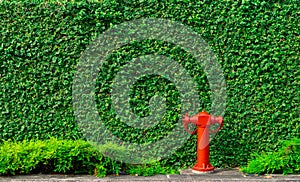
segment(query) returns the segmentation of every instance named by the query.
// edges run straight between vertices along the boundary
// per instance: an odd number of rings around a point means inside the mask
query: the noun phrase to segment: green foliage
[[[265,152],[253,154],[253,159],[249,161],[248,165],[240,170],[244,171],[243,172],[255,174],[273,173],[294,174],[300,174],[300,139],[298,138],[294,138],[294,139],[286,141],[284,141],[281,147],[276,151],[269,152]]]
[[[168,167],[163,165],[158,162],[154,162],[147,164],[135,165],[131,165],[127,166],[127,173],[131,175],[146,176],[150,176],[160,174],[177,174],[179,173],[179,169],[178,168],[176,169],[173,167]]]
[[[76,123],[72,103],[72,80],[80,57],[91,41],[107,29],[122,22],[144,17],[163,18],[180,22],[194,30],[205,39],[214,51],[224,72],[227,88],[227,102],[224,127],[211,142],[211,161],[216,166],[236,166],[245,164],[250,153],[278,147],[280,140],[298,137],[300,129],[298,108],[300,75],[299,63],[300,43],[300,25],[299,21],[300,1],[296,0],[276,1],[263,1],[259,0],[247,1],[221,0],[159,1],[155,0],[143,1],[129,1],[105,0],[100,3],[87,1],[59,2],[1,1],[0,7],[0,138],[4,140],[12,139],[19,141],[35,139],[48,139],[52,137],[71,140],[82,138],[82,134]],[[211,91],[205,74],[189,53],[169,43],[152,40],[146,40],[142,42],[134,42],[115,51],[109,58],[98,76],[95,99],[100,116],[110,131],[123,140],[135,143],[147,143],[157,141],[168,134],[180,117],[180,107],[177,88],[166,80],[146,77],[133,85],[139,92],[131,92],[133,111],[142,116],[149,113],[147,101],[156,92],[166,96],[168,103],[168,112],[163,123],[145,131],[127,126],[115,117],[115,113],[111,107],[110,86],[118,67],[137,56],[156,53],[170,57],[182,65],[196,82],[201,102],[199,110],[210,111],[211,101]],[[3,168],[2,174],[18,170],[25,173],[36,167],[35,155],[41,154],[45,160],[49,157],[40,150],[43,144],[29,144],[36,152],[29,155],[28,161],[21,160],[28,167],[23,167],[11,153],[4,153],[9,147],[2,150],[3,160],[8,167]],[[171,166],[191,166],[195,163],[196,137],[192,136],[184,146],[161,163]],[[57,172],[66,172],[71,169],[71,163],[76,153],[74,150],[68,158],[62,153],[58,153],[55,159],[55,168],[51,169]],[[106,172],[106,166],[99,166],[99,175]],[[16,162],[11,164],[10,159]]]
[[[120,164],[115,161],[113,161],[109,158],[103,156],[97,149],[87,142],[82,140],[59,140],[52,138],[51,139],[42,141],[40,140],[34,140],[18,142],[6,141],[0,146],[0,175],[13,175],[18,174],[41,173],[58,173],[65,174],[63,173],[74,174],[94,174],[98,176],[104,176],[110,173],[118,173],[118,169],[120,168]],[[112,144],[102,145],[100,150],[104,152],[112,147]]]

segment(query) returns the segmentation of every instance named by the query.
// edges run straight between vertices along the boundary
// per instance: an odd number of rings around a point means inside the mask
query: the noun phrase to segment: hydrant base
[[[209,173],[214,171],[214,167],[210,164],[203,164],[201,165],[197,164],[192,168],[192,172],[195,173]]]
[[[215,172],[213,171],[215,170],[209,171],[204,171],[192,170],[192,173],[197,174],[207,174]]]

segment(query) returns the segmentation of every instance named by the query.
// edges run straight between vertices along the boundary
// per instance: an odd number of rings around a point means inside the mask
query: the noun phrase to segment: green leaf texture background
[[[163,2],[156,0],[135,0],[129,1],[105,0],[101,2],[76,1],[70,2],[35,2],[1,1],[0,6],[0,138],[4,140],[13,139],[19,141],[26,139],[46,139],[53,137],[64,139],[82,139],[82,134],[75,120],[72,105],[72,80],[80,57],[91,41],[100,34],[114,25],[139,18],[163,18],[179,22],[191,28],[200,35],[212,48],[224,72],[226,81],[227,101],[226,111],[224,116],[225,126],[211,142],[211,158],[213,165],[221,167],[243,165],[251,153],[278,146],[279,140],[300,137],[299,97],[300,69],[300,1],[296,0],[275,1],[247,0],[240,1],[226,0],[193,0],[187,1],[171,0]],[[167,80],[155,75],[143,77],[133,86],[130,103],[134,112],[142,116],[150,113],[147,103],[154,93],[165,96],[167,104],[167,113],[164,121],[158,125],[145,131],[127,126],[115,117],[109,96],[112,81],[120,66],[138,56],[155,53],[165,55],[177,61],[186,68],[197,83],[201,104],[199,111],[204,109],[209,111],[211,103],[211,93],[207,79],[201,67],[196,64],[192,56],[176,45],[153,40],[146,40],[142,42],[134,42],[123,47],[113,53],[101,70],[98,76],[96,91],[97,108],[107,127],[116,135],[128,141],[140,143],[156,141],[165,136],[174,126],[180,117],[180,102],[176,88]],[[183,166],[193,165],[196,158],[196,136],[191,136],[184,146],[171,156],[163,161],[166,165]]]

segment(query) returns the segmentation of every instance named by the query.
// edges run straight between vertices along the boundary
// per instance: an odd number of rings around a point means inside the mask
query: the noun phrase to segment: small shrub
[[[28,173],[32,170],[41,162],[43,158],[46,162],[46,160],[49,159],[49,154],[51,153],[47,153],[42,149],[45,147],[45,143],[41,141],[25,141],[16,143],[8,141],[5,141],[0,147],[0,174],[7,174],[24,173]]]
[[[153,162],[149,164],[148,164],[128,165],[127,173],[131,175],[146,176],[150,176],[160,174],[177,174],[179,173],[179,169],[177,170],[174,168],[165,166],[158,162]]]
[[[58,140],[53,138],[48,140],[35,140],[18,142],[4,141],[2,145],[0,145],[0,175],[13,175],[18,174],[41,173],[61,173],[76,174],[81,173],[94,174],[98,176],[104,176],[108,173],[118,173],[120,168],[120,164],[105,156],[95,147],[86,141],[80,140]],[[103,152],[110,149],[111,145],[109,144],[98,147]],[[118,147],[114,146],[115,151]]]
[[[242,168],[242,171],[248,173],[257,174],[272,173],[295,174],[300,174],[300,139],[296,138],[294,138],[294,139],[282,142],[282,146],[278,151],[272,152],[264,152],[260,154],[255,154],[253,155],[254,159],[250,160],[247,166]]]

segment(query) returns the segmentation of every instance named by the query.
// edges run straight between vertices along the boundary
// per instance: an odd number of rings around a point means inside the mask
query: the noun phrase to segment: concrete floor
[[[148,177],[138,176],[123,175],[117,176],[112,175],[102,178],[98,178],[94,176],[88,175],[46,175],[42,174],[34,175],[20,175],[8,177],[0,176],[0,182],[39,182],[37,181],[46,182],[111,182],[115,181],[128,182],[144,181],[155,182],[237,182],[241,181],[256,182],[264,181],[273,182],[300,182],[300,175],[285,175],[287,176],[277,174],[269,175],[259,175],[261,176],[253,175],[246,175],[240,172],[236,169],[216,169],[213,173],[203,174],[195,174],[190,170],[183,170],[180,175],[157,175]]]

